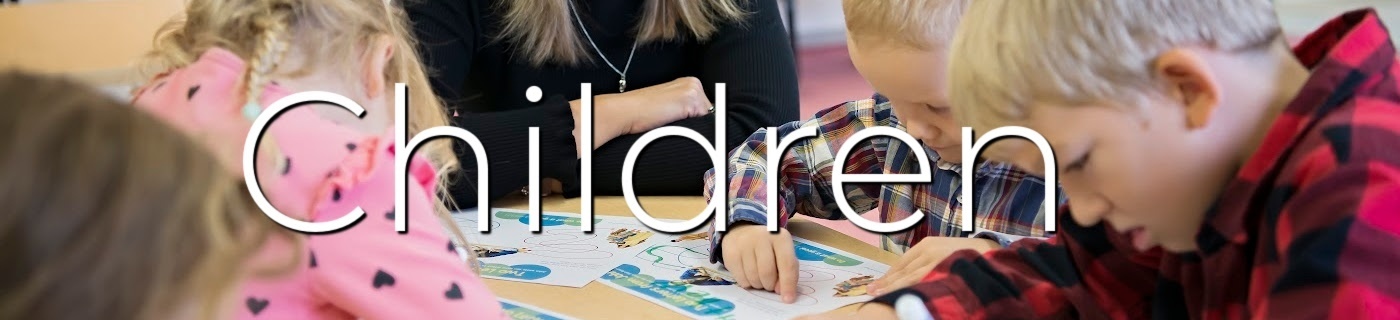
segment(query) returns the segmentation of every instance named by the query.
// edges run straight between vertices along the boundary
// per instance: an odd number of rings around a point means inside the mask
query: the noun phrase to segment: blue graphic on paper
[[[546,314],[538,310],[535,310],[528,307],[517,305],[504,301],[500,301],[504,312],[510,319],[517,320],[563,320],[563,319]]]
[[[490,263],[478,262],[481,270],[481,275],[508,278],[527,280],[535,280],[543,278],[549,275],[552,271],[548,267],[530,264],[516,265],[509,265]]]
[[[640,274],[640,270],[636,265],[624,264],[603,275],[602,281],[608,281],[633,291],[662,301],[678,309],[683,310],[694,316],[717,316],[732,312],[735,308],[734,302],[709,296],[706,292],[690,292],[691,285],[675,283],[665,280],[659,280],[650,275]]]
[[[831,252],[806,243],[801,241],[795,241],[795,252],[798,260],[823,262],[830,265],[837,266],[853,266],[861,264],[861,261],[853,258]]]

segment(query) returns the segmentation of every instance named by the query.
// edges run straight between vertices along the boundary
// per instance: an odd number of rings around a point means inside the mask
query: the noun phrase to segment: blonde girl
[[[308,236],[302,244],[270,243],[265,252],[300,251],[308,258],[293,275],[274,281],[250,281],[236,301],[235,316],[245,319],[372,319],[501,318],[500,306],[454,248],[465,243],[437,195],[442,178],[458,166],[445,140],[422,147],[410,164],[409,233],[399,234],[393,228],[394,144],[392,135],[394,83],[409,85],[409,135],[446,123],[446,116],[430,89],[397,5],[376,0],[192,0],[185,13],[156,38],[151,64],[163,72],[137,93],[136,104],[202,140],[223,159],[228,169],[240,173],[242,144],[261,109],[290,93],[315,90],[337,93],[357,102],[368,111],[362,119],[336,106],[315,104],[294,108],[282,114],[268,128],[266,141],[257,150],[259,180],[270,201],[283,212],[304,221],[334,221],[357,206],[369,214],[343,231]],[[445,235],[450,232],[458,240],[455,244]]]

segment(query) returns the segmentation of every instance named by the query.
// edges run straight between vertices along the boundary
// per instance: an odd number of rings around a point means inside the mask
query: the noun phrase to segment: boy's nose
[[[918,139],[923,144],[926,146],[943,147],[946,145],[943,141],[939,139],[939,135],[934,132],[934,130],[924,129],[911,130],[911,135]]]
[[[1098,223],[1108,214],[1111,209],[1110,203],[1100,195],[1085,188],[1079,188],[1069,183],[1063,183],[1063,180],[1061,185],[1068,199],[1072,217],[1080,226],[1091,226]]]
[[[938,130],[934,128],[928,127],[922,128],[917,136],[923,139],[923,140],[937,143],[938,142],[942,142],[941,139],[942,136]]]
[[[917,139],[924,139],[926,131],[924,127],[915,123],[905,123],[904,128],[906,132]]]

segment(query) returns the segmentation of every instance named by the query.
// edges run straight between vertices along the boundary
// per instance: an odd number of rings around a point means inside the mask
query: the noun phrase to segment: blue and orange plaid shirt
[[[833,194],[832,169],[838,150],[846,143],[856,143],[844,165],[845,174],[880,174],[919,173],[918,159],[907,144],[893,137],[877,137],[861,141],[847,141],[859,130],[876,127],[903,128],[894,116],[889,102],[878,95],[873,99],[848,102],[818,112],[814,119],[789,123],[777,128],[777,141],[800,128],[815,127],[818,136],[793,143],[774,171],[767,169],[766,130],[760,129],[730,153],[728,163],[729,223],[766,224],[768,212],[778,212],[779,226],[785,226],[789,218],[796,213],[824,219],[845,219],[835,202],[848,200],[857,215],[879,207],[879,220],[887,222],[901,221],[918,209],[926,214],[926,220],[906,232],[881,235],[881,248],[900,254],[928,236],[961,237],[976,236],[988,238],[1006,244],[1022,237],[1044,237],[1044,184],[1041,179],[1027,174],[1006,164],[981,162],[975,165],[974,190],[975,210],[974,219],[975,233],[961,231],[961,166],[941,161],[933,150],[924,149],[935,165],[930,184],[845,184],[845,194]],[[766,209],[766,178],[773,173],[778,173],[777,210]],[[722,233],[712,235],[712,260],[719,261]],[[715,171],[706,173],[706,197],[710,199]],[[1055,205],[1064,203],[1061,197]]]
[[[889,304],[905,294],[918,294],[936,319],[1041,319],[1046,318],[1137,319],[1400,319],[1400,65],[1387,31],[1372,9],[1348,13],[1326,24],[1295,47],[1294,54],[1313,71],[1302,90],[1273,123],[1257,152],[1245,163],[1208,214],[1197,238],[1198,252],[1173,254],[1157,249],[1141,253],[1133,248],[1129,239],[1106,224],[1079,226],[1062,210],[1057,236],[1047,241],[1028,240],[982,255],[964,250],[943,261],[920,284],[876,298],[876,302]]]

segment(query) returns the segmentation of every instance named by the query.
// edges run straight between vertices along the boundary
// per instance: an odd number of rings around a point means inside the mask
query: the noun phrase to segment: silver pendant
[[[618,82],[619,84],[619,93],[621,93],[625,91],[626,85],[626,80],[627,79],[623,78]]]

